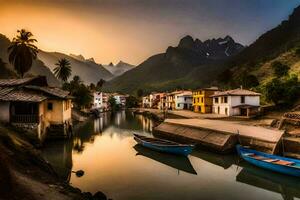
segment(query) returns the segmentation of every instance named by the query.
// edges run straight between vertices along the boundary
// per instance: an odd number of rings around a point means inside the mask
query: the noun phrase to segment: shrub
[[[282,77],[288,75],[288,70],[289,72],[290,67],[278,61],[274,61],[271,65],[271,66],[274,71],[274,75],[277,77]]]

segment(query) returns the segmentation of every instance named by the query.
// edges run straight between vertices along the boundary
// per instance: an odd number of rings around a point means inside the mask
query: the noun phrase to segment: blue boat
[[[185,156],[189,155],[192,151],[194,147],[194,145],[190,145],[182,144],[171,141],[156,138],[152,138],[134,134],[134,138],[137,142],[139,144],[147,148],[158,151],[167,153],[181,155]]]
[[[300,160],[289,158],[274,155],[261,152],[251,149],[243,147],[237,144],[236,148],[239,155],[246,161],[256,166],[276,172],[278,172],[284,174],[293,176],[300,177]]]

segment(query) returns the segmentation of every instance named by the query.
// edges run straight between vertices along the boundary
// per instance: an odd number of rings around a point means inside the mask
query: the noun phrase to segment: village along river
[[[151,136],[153,121],[140,115],[135,115],[131,113],[120,112],[113,115],[108,113],[104,114],[98,119],[87,121],[74,130],[74,138],[70,141],[58,141],[47,143],[43,151],[44,157],[50,162],[61,177],[83,191],[94,192],[101,191],[114,200],[182,200],[187,199],[191,200],[204,199],[214,200],[255,199],[273,200],[278,199],[295,199],[300,198],[300,179],[273,173],[250,165],[244,162],[238,162],[237,155],[220,155],[204,151],[195,151],[187,158],[155,152],[136,145],[132,135],[133,131],[144,135]],[[84,170],[84,175],[78,178],[71,170]]]

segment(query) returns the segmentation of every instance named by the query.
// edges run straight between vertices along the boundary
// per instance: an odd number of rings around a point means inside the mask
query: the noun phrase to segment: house
[[[162,96],[166,93],[162,93],[152,92],[149,96],[149,101],[150,99],[149,106],[151,108],[155,108],[155,109],[159,108],[159,104],[161,97]]]
[[[182,93],[184,91],[173,91],[175,92],[167,93],[166,102],[167,109],[171,110],[175,110],[175,95],[178,94]]]
[[[192,101],[193,97],[192,96],[192,92],[190,91],[184,91],[180,93],[176,93],[175,96],[175,109],[178,110],[190,110],[192,107]]]
[[[162,93],[162,95],[160,95],[160,100],[158,104],[158,108],[161,110],[167,110],[168,109],[167,104],[167,95],[169,94],[165,93]]]
[[[101,111],[106,111],[108,108],[108,99],[109,95],[107,93],[99,92],[94,92],[93,95],[93,104],[92,108],[95,109],[97,109]]]
[[[129,95],[124,95],[116,93],[113,93],[112,95],[115,99],[117,105],[120,105],[123,109],[126,105],[126,99],[128,96]]]
[[[145,108],[150,108],[150,97],[148,96],[144,96],[142,99],[142,107]]]
[[[209,87],[211,88],[206,88],[195,90],[193,92],[193,108],[194,112],[207,113],[212,113],[213,100],[211,96],[212,95],[219,90],[218,89],[217,87]]]
[[[1,123],[8,123],[25,131],[30,136],[42,142],[49,134],[55,137],[66,137],[70,136],[71,128],[71,108],[72,102],[68,92],[65,91],[58,88],[49,87],[45,76],[38,76],[37,77],[18,79],[0,79],[0,108],[1,112],[0,119]]]
[[[261,94],[248,90],[243,89],[241,88],[242,89],[237,89],[219,92],[217,92],[213,95],[211,96],[213,99],[213,113],[226,115],[229,116],[244,116],[249,117],[255,115],[259,112],[260,106],[260,98]]]
[[[102,109],[103,107],[103,100],[102,96],[103,98],[103,93],[101,92],[94,92],[93,95],[93,104],[92,108],[95,109]]]

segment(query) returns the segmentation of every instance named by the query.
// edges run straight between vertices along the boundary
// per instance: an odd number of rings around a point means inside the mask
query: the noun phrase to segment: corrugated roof
[[[213,95],[210,97],[226,96],[259,96],[262,94],[254,92],[249,90],[241,89],[235,89],[233,90],[229,90],[225,91],[217,92]]]

